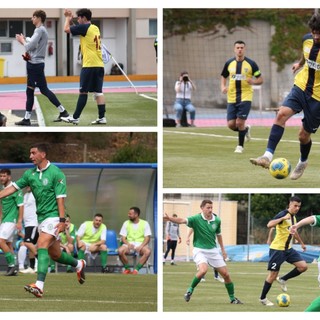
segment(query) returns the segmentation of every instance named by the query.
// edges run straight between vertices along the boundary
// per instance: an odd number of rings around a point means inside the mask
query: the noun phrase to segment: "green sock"
[[[50,259],[49,257],[48,250],[48,249],[43,248],[39,248],[38,251],[38,267],[37,276],[37,280],[42,281],[44,282],[46,277],[47,272]]]
[[[50,266],[51,270],[55,270],[55,261],[54,260],[50,258]]]
[[[6,261],[9,267],[13,267],[15,265],[15,261],[14,256],[11,252],[9,252],[5,253],[5,255]]]
[[[61,255],[56,261],[62,264],[69,265],[75,267],[77,266],[78,262],[75,258],[63,251],[62,250]]]
[[[200,277],[200,279],[195,276],[192,281],[190,288],[189,287],[188,291],[193,292],[193,291],[198,284],[200,283],[201,279]]]
[[[107,263],[108,252],[106,251],[101,251],[100,256],[101,254],[101,263],[103,268],[106,267]]]
[[[81,259],[85,259],[85,252],[84,251],[80,249],[78,252],[78,258]]]
[[[231,301],[234,299],[234,286],[233,282],[229,283],[225,283],[225,286],[226,288]]]
[[[131,269],[129,268],[131,267],[127,264],[124,264],[124,268],[127,270]]]
[[[143,266],[142,264],[138,263],[135,269],[139,271]]]

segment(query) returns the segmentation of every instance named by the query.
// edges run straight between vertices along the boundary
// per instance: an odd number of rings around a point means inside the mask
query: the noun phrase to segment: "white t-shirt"
[[[36,204],[35,199],[32,192],[26,192],[24,195],[24,213],[23,215],[24,227],[34,226],[38,226],[37,216],[36,211]]]

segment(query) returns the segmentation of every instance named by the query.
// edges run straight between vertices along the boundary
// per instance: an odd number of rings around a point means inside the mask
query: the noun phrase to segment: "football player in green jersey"
[[[15,266],[15,256],[12,249],[12,245],[13,239],[16,229],[21,231],[22,227],[23,210],[24,206],[23,195],[22,191],[9,196],[1,201],[2,206],[0,231],[0,248],[4,253],[8,267],[7,273],[4,275],[9,276],[13,276],[17,275],[17,269]],[[3,185],[4,189],[9,188],[12,184],[11,170],[6,168],[0,169],[0,183]]]
[[[203,200],[200,206],[202,213],[191,216],[187,218],[171,217],[166,214],[163,216],[164,221],[169,221],[180,224],[185,224],[194,230],[193,245],[194,246],[193,253],[193,259],[197,266],[198,270],[192,281],[190,286],[184,296],[185,301],[189,302],[192,294],[195,288],[200,282],[207,272],[209,266],[216,269],[224,279],[226,288],[231,304],[243,304],[240,300],[235,297],[234,292],[234,284],[232,281],[224,259],[226,259],[227,255],[223,243],[221,232],[221,219],[215,214],[212,211],[213,204],[211,200]],[[216,243],[217,238],[222,255],[220,253]]]
[[[47,159],[48,150],[46,144],[36,144],[30,147],[30,158],[35,167],[25,171],[22,177],[0,192],[0,199],[4,198],[29,185],[36,200],[38,222],[39,236],[37,245],[38,249],[38,269],[36,282],[25,286],[24,289],[39,298],[43,297],[43,291],[45,279],[47,274],[50,256],[55,261],[62,264],[70,265],[76,268],[77,272],[77,277],[80,284],[85,283],[85,275],[84,271],[86,264],[85,260],[77,260],[65,252],[60,250],[60,242],[58,238],[59,233],[65,231],[65,209],[64,200],[67,194],[66,185],[66,179],[64,173]]]

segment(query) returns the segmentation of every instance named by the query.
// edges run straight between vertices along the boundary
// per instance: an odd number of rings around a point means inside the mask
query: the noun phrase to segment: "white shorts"
[[[59,223],[59,217],[54,217],[52,218],[48,218],[43,221],[38,227],[39,234],[42,232],[52,235],[58,240],[59,240],[59,235],[55,235],[56,227]]]
[[[217,248],[211,249],[206,249],[194,248],[193,251],[193,259],[197,266],[202,263],[205,263],[209,265],[214,268],[218,268],[226,266],[226,264],[222,256]]]
[[[85,245],[86,249],[85,250],[85,254],[86,254],[93,259],[94,259],[98,256],[99,252],[100,251],[96,252],[91,252],[89,249],[92,244],[93,243],[87,243],[82,241]]]
[[[14,234],[15,236],[16,227],[16,223],[10,222],[5,222],[0,225],[0,237],[1,239],[5,239],[8,242],[13,242]]]

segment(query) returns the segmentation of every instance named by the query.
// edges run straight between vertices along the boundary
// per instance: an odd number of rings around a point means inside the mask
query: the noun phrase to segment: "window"
[[[12,43],[10,42],[1,42],[0,45],[0,52],[1,54],[5,54],[12,53]]]
[[[0,21],[0,37],[6,37],[7,35],[7,21]]]
[[[23,21],[9,21],[9,37],[11,38],[15,38],[15,35],[23,32]]]
[[[149,19],[149,36],[156,36],[157,34],[157,19]]]

